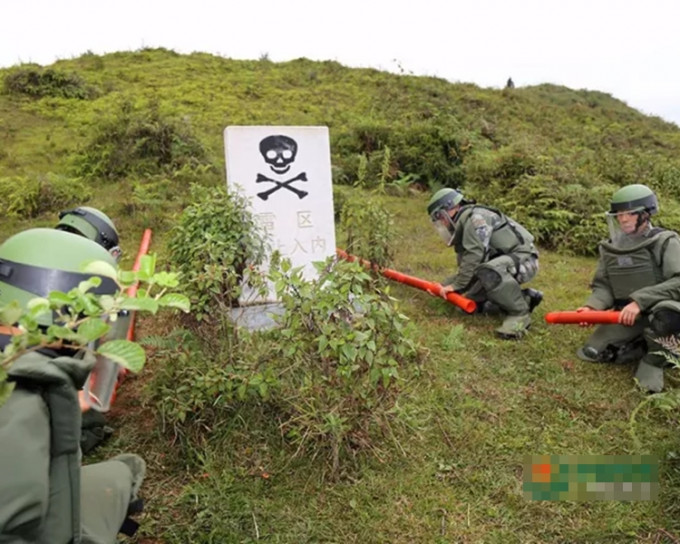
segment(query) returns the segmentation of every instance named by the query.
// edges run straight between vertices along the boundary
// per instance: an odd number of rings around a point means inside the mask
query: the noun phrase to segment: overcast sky
[[[89,50],[97,54],[151,47],[164,47],[182,53],[201,51],[238,59],[257,59],[266,54],[274,62],[304,57],[316,60],[336,60],[344,65],[442,77],[453,82],[471,82],[483,87],[501,88],[510,76],[517,86],[550,83],[607,92],[646,114],[657,115],[680,126],[680,0],[441,0],[289,0],[285,1],[262,0],[6,0],[1,7],[0,68],[26,62],[49,64],[58,59],[77,57]]]

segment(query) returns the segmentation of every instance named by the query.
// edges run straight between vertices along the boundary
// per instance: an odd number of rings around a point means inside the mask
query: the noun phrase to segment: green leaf
[[[174,288],[179,285],[178,273],[163,272],[155,273],[152,279],[153,283],[161,287]]]
[[[79,282],[77,289],[80,293],[85,293],[91,289],[101,286],[101,278],[97,276],[94,276],[86,280]]]
[[[237,389],[237,396],[239,400],[245,400],[247,391],[247,387],[245,384],[241,384]]]
[[[35,331],[38,327],[38,321],[35,316],[28,314],[24,314],[19,320],[19,325],[28,331]]]
[[[103,310],[108,313],[112,310],[116,302],[113,296],[107,295],[101,295],[99,298],[99,303]]]
[[[111,264],[104,261],[91,261],[86,264],[83,268],[83,272],[89,274],[94,274],[98,276],[108,277],[116,281],[118,280],[118,273],[116,268]]]
[[[161,297],[158,301],[160,306],[168,307],[177,308],[185,312],[189,312],[190,308],[190,302],[189,298],[183,295],[175,293],[170,293]]]
[[[139,372],[144,366],[146,357],[144,349],[139,344],[126,340],[118,339],[106,342],[98,347],[97,353],[106,357],[133,372]]]
[[[119,281],[124,284],[129,286],[133,284],[137,281],[137,277],[135,271],[119,271]]]
[[[85,339],[86,343],[96,340],[104,336],[109,331],[111,327],[101,319],[95,318],[91,318],[84,321],[77,329],[78,335]]]
[[[97,315],[101,314],[101,309],[95,297],[97,295],[90,294],[83,291],[79,290],[75,292],[77,303],[81,305],[82,311],[87,315]],[[80,287],[87,282],[81,282]]]
[[[23,310],[20,305],[17,301],[12,301],[7,305],[0,309],[0,320],[3,324],[8,325],[12,325],[18,322],[23,312]]]
[[[5,403],[9,398],[15,386],[15,382],[9,382],[5,381],[4,371],[3,373],[2,380],[0,383],[0,407],[5,404]]]
[[[75,341],[79,341],[80,339],[79,335],[74,331],[68,327],[64,326],[54,325],[50,325],[47,330],[47,334],[52,337],[59,339],[70,340]]]
[[[156,258],[155,254],[151,255],[145,255],[141,257],[139,270],[137,272],[137,276],[140,280],[145,281],[149,281],[153,277],[155,269],[156,262]]]
[[[127,297],[121,304],[121,309],[130,310],[143,311],[150,312],[154,314],[158,311],[159,305],[158,301],[154,299],[150,298],[145,298]]]
[[[28,301],[27,305],[27,309],[30,310],[33,315],[38,315],[41,313],[50,309],[50,303],[48,299],[40,297],[36,297]]]
[[[356,349],[353,345],[349,344],[345,343],[347,344],[342,345],[341,350],[343,354],[349,361],[354,362],[356,358],[357,353]]]
[[[58,291],[49,292],[48,299],[50,303],[53,307],[59,307],[72,304],[74,300],[73,298],[66,294]]]

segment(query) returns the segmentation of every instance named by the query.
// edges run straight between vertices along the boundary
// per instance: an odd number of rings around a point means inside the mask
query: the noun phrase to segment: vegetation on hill
[[[680,229],[680,128],[638,112],[607,94],[548,85],[500,90],[300,59],[291,62],[239,61],[198,53],[183,56],[161,48],[136,51],[63,60],[49,67],[22,65],[0,71],[0,192],[6,203],[0,222],[5,236],[29,226],[54,226],[59,210],[79,203],[101,208],[117,222],[129,265],[143,227],[154,228],[153,251],[182,272],[196,312],[188,318],[144,319],[139,327],[150,358],[144,374],[123,384],[111,415],[117,433],[97,456],[126,450],[142,452],[150,467],[140,542],[336,542],[341,543],[550,542],[677,542],[680,487],[678,417],[668,395],[645,401],[628,368],[580,363],[572,354],[590,331],[544,324],[544,312],[578,307],[586,297],[596,243],[604,234],[603,214],[612,191],[625,183],[646,182],[660,194],[662,225]],[[321,285],[308,285],[281,263],[275,280],[286,309],[281,330],[251,335],[235,329],[224,316],[237,282],[224,263],[243,271],[255,243],[241,202],[225,195],[223,131],[227,125],[324,125],[330,128],[337,238],[365,256],[417,276],[436,280],[449,275],[455,259],[432,231],[424,210],[430,190],[449,185],[508,213],[538,235],[542,268],[533,286],[547,293],[526,339],[515,344],[493,338],[494,317],[464,316],[442,300],[403,286],[387,286],[356,266],[321,267]],[[655,453],[662,459],[662,490],[658,502],[529,502],[521,496],[523,457],[541,453],[570,454]],[[674,392],[678,377],[669,371],[670,389]]]
[[[0,101],[3,129],[0,135],[0,181],[17,176],[39,177],[51,173],[83,180],[101,188],[114,184],[127,203],[156,201],[161,210],[144,209],[145,217],[164,216],[171,192],[182,207],[182,194],[167,188],[167,178],[184,189],[190,182],[213,183],[224,173],[223,130],[226,125],[327,125],[330,130],[334,180],[335,184],[391,184],[397,186],[460,187],[477,199],[513,209],[515,217],[537,233],[541,246],[588,254],[602,233],[600,217],[605,196],[624,183],[648,183],[661,194],[665,225],[680,228],[680,131],[677,126],[643,115],[605,93],[545,85],[496,91],[434,78],[390,74],[371,69],[349,69],[333,61],[317,62],[301,59],[284,63],[232,60],[205,54],[180,55],[165,49],[145,49],[134,53],[88,54],[47,67],[23,65],[0,71],[5,86]]]

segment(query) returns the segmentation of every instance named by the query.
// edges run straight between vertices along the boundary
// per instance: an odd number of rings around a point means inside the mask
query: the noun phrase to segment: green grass
[[[531,332],[521,343],[497,340],[492,333],[500,318],[464,315],[443,301],[405,286],[392,284],[392,293],[416,326],[419,339],[427,351],[420,377],[409,383],[396,408],[400,417],[372,455],[357,458],[357,468],[330,479],[323,462],[291,456],[292,452],[282,440],[270,413],[244,410],[236,414],[227,427],[206,432],[199,469],[186,470],[178,448],[159,432],[159,421],[152,421],[143,384],[154,371],[153,357],[143,376],[124,384],[115,412],[116,437],[99,456],[123,449],[142,452],[150,464],[145,491],[148,501],[140,542],[425,543],[474,542],[663,542],[664,534],[680,532],[676,504],[678,493],[677,462],[664,461],[661,499],[654,502],[531,502],[522,497],[522,464],[526,454],[609,454],[654,453],[665,458],[678,450],[677,415],[647,407],[640,412],[637,432],[643,449],[636,451],[629,427],[630,412],[646,397],[634,387],[631,368],[583,363],[573,353],[590,331],[577,327],[546,324],[542,318],[547,311],[576,308],[585,297],[595,260],[542,252],[541,270],[533,284],[547,295],[536,311]],[[424,211],[426,195],[406,198],[383,197],[386,207],[394,214],[397,257],[393,268],[426,278],[437,279],[449,274],[455,260],[452,250],[443,246],[431,228]]]
[[[464,315],[442,300],[403,285],[391,284],[391,292],[413,324],[425,352],[419,377],[407,383],[395,409],[398,416],[369,455],[358,456],[349,468],[332,478],[324,461],[297,456],[281,436],[275,415],[253,405],[236,410],[220,428],[201,430],[204,441],[189,460],[180,444],[163,431],[148,387],[161,362],[152,349],[144,373],[123,383],[110,417],[117,433],[89,462],[123,451],[138,451],[148,462],[148,476],[143,488],[147,503],[138,542],[291,543],[561,543],[680,542],[680,474],[677,413],[646,404],[637,415],[638,453],[629,423],[631,413],[646,397],[633,385],[633,368],[582,363],[573,354],[590,332],[584,328],[545,324],[545,312],[579,307],[585,299],[596,260],[542,250],[540,272],[531,285],[545,292],[544,303],[536,309],[530,334],[521,342],[503,342],[492,335],[501,318]],[[559,227],[568,242],[575,228],[606,209],[606,202],[584,200],[600,189],[646,180],[663,194],[661,218],[672,216],[680,226],[680,129],[657,118],[649,118],[604,93],[544,85],[503,92],[443,80],[350,69],[333,62],[292,61],[285,63],[231,60],[204,54],[181,55],[165,50],[144,50],[60,61],[53,68],[76,72],[100,93],[93,100],[39,99],[0,94],[0,177],[72,173],[72,158],[90,141],[95,129],[125,98],[137,106],[156,100],[163,115],[187,120],[207,150],[214,169],[201,183],[224,184],[223,128],[227,125],[324,125],[330,128],[333,164],[347,191],[355,180],[358,154],[366,155],[373,182],[387,147],[391,148],[393,174],[415,175],[419,181],[399,196],[381,196],[394,221],[395,270],[439,281],[455,270],[453,250],[443,246],[424,213],[428,195],[414,188],[460,183],[490,205],[515,203],[505,210],[511,217],[522,212],[549,231]],[[663,460],[660,500],[653,502],[531,502],[521,494],[523,456],[543,454],[601,454],[658,453]],[[149,177],[131,175],[117,180],[89,179],[94,196],[86,204],[107,211],[120,229],[126,269],[131,265],[144,227],[154,227],[152,249],[165,259],[170,228],[187,203],[188,179],[164,171],[153,175],[170,180],[163,204],[137,212],[130,207],[136,183],[149,183]],[[3,237],[28,227],[55,225],[58,209],[36,218],[0,217]],[[167,333],[175,322],[147,317],[138,324],[140,336]],[[564,229],[560,212],[576,213],[576,224]]]

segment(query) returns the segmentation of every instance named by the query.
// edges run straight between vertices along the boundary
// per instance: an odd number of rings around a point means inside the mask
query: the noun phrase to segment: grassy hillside
[[[546,292],[527,339],[514,344],[495,339],[496,317],[464,316],[443,301],[397,284],[390,289],[402,313],[412,321],[423,359],[402,386],[389,426],[339,472],[331,475],[324,456],[300,454],[280,427],[280,415],[266,401],[239,405],[205,393],[215,380],[210,370],[234,358],[232,339],[213,336],[213,344],[196,349],[177,340],[148,346],[149,364],[141,376],[124,382],[111,416],[116,436],[90,460],[124,451],[140,451],[150,464],[140,542],[423,543],[476,542],[677,542],[680,473],[677,411],[661,409],[663,399],[651,402],[633,385],[631,368],[580,363],[573,354],[590,332],[576,327],[546,325],[545,312],[576,307],[585,299],[595,262],[591,255],[603,231],[602,213],[613,190],[624,183],[647,182],[661,195],[661,222],[680,228],[680,128],[643,115],[607,94],[546,85],[497,91],[437,79],[346,68],[335,62],[236,61],[203,54],[179,55],[165,49],[63,60],[47,68],[24,65],[0,71],[5,86],[0,98],[0,193],[6,203],[0,226],[5,237],[23,228],[55,224],[58,210],[83,202],[106,211],[118,224],[129,267],[143,227],[154,228],[153,250],[167,258],[169,232],[191,200],[189,186],[224,187],[223,128],[228,125],[326,125],[330,129],[336,204],[354,194],[379,202],[390,214],[395,269],[436,281],[449,274],[456,260],[434,234],[424,211],[431,188],[461,186],[469,196],[502,208],[539,235],[542,269],[532,285]],[[663,460],[661,498],[654,502],[537,502],[522,498],[522,465],[525,454],[655,454]],[[205,401],[212,420],[193,416],[192,438],[173,432],[173,423],[159,416],[164,395],[194,404]],[[144,319],[139,328],[141,338],[177,332],[178,321]],[[191,361],[186,375],[195,388],[181,389],[170,369]],[[286,367],[274,352],[254,355]],[[668,373],[672,392],[678,376]]]
[[[607,94],[548,85],[495,91],[433,78],[389,74],[369,69],[349,69],[335,62],[314,62],[304,59],[283,63],[231,60],[204,54],[180,55],[161,49],[62,60],[45,70],[28,64],[0,71],[6,93],[0,95],[0,180],[18,176],[33,178],[50,173],[85,179],[95,188],[94,203],[114,207],[116,216],[132,210],[120,208],[120,201],[167,199],[162,189],[181,198],[157,177],[171,178],[180,188],[190,182],[221,183],[224,175],[223,130],[226,125],[268,124],[285,125],[327,125],[330,130],[335,183],[372,186],[380,181],[402,187],[415,184],[430,188],[445,186],[462,187],[473,197],[514,208],[516,217],[537,232],[542,245],[588,254],[601,233],[599,217],[605,197],[619,185],[635,182],[649,183],[661,194],[666,225],[680,228],[680,128],[640,113]],[[121,198],[118,203],[107,201],[106,188],[114,187]],[[164,216],[168,208],[154,209],[147,205],[145,216]],[[134,158],[121,161],[134,149]]]

